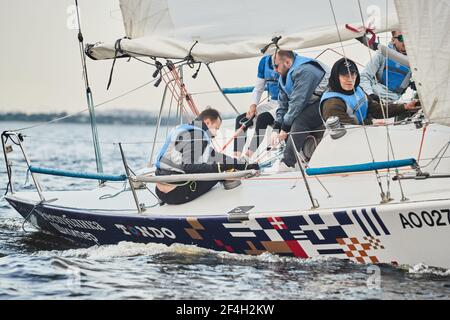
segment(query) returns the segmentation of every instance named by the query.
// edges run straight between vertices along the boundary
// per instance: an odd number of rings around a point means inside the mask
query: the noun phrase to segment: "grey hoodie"
[[[291,95],[289,97],[280,87],[279,100],[279,106],[276,112],[276,123],[273,129],[281,129],[287,132],[289,132],[293,122],[302,112],[306,107],[319,101],[322,94],[326,89],[328,84],[328,80],[330,75],[330,68],[326,65],[317,61],[300,65],[297,69],[292,72],[292,78],[294,83],[294,87]]]

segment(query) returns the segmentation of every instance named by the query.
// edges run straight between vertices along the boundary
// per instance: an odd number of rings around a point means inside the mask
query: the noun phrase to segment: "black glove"
[[[380,101],[380,100],[379,96],[375,94],[372,94],[368,96],[370,97],[370,98],[375,101],[379,103]]]
[[[258,170],[260,169],[258,164],[256,163],[251,164],[247,163],[239,163],[234,165],[234,169],[241,171],[246,170]]]
[[[248,164],[246,168],[248,170],[260,170],[259,164],[255,163],[251,163],[253,164]]]

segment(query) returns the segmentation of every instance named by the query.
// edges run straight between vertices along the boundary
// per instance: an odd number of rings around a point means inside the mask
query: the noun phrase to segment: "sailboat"
[[[405,35],[408,58],[417,87],[423,111],[408,119],[380,126],[355,126],[346,128],[346,134],[334,140],[333,129],[327,129],[306,167],[299,158],[299,170],[295,172],[273,173],[250,171],[215,174],[180,175],[156,177],[152,166],[135,171],[127,164],[126,155],[120,146],[124,169],[121,173],[107,174],[102,171],[99,145],[95,143],[98,172],[90,173],[39,167],[27,156],[21,132],[9,131],[2,134],[2,142],[8,174],[11,181],[11,169],[8,157],[8,139],[20,146],[36,187],[35,191],[14,191],[10,182],[6,199],[26,220],[42,230],[88,245],[116,244],[121,241],[170,244],[179,243],[241,254],[257,255],[267,252],[280,255],[308,258],[321,256],[344,259],[359,263],[425,264],[438,267],[450,268],[450,160],[447,152],[450,142],[450,83],[448,79],[450,64],[450,42],[447,37],[450,21],[450,0],[400,0],[317,0],[313,2],[293,0],[269,1],[232,0],[211,2],[206,0],[119,0],[127,35],[112,44],[102,43],[86,46],[86,55],[95,60],[111,59],[117,64],[123,58],[147,59],[155,65],[155,80],[165,82],[165,90],[177,95],[180,102],[179,107],[186,117],[195,115],[198,110],[176,70],[184,65],[199,66],[221,61],[261,56],[276,49],[297,50],[332,44],[398,29]],[[182,205],[161,205],[152,192],[157,181],[172,182],[180,179],[240,181],[240,185],[226,189],[220,184],[198,199]],[[99,180],[99,186],[92,190],[45,191],[38,182],[41,174],[47,174]],[[102,195],[120,191],[125,180],[128,188],[114,197],[102,200]],[[88,89],[88,105],[92,100]],[[92,138],[97,141],[95,128]]]

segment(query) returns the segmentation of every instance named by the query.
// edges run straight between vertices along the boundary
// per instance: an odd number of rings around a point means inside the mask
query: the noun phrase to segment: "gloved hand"
[[[379,103],[380,101],[380,99],[378,95],[374,94],[370,94],[369,97],[373,100]]]
[[[241,171],[246,170],[247,164],[248,163],[236,163],[238,164],[234,164],[233,167],[236,171],[237,170]]]
[[[246,170],[258,170],[260,169],[258,164],[256,163],[251,164],[247,163],[239,163],[234,165],[234,169],[241,171]]]
[[[248,164],[246,168],[246,170],[260,170],[259,164],[255,163],[251,163],[253,164]]]

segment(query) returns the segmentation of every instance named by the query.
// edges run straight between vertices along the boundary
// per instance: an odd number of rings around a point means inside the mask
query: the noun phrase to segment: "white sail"
[[[364,34],[364,25],[378,32],[394,29],[399,25],[393,0],[318,0],[314,1],[284,0],[277,1],[267,0],[234,0],[222,1],[200,0],[120,0],[127,39],[121,41],[121,48],[129,54],[182,59],[190,53],[196,61],[209,62],[254,57],[262,54],[261,49],[270,44],[273,38],[282,36],[278,43],[281,48],[293,50],[329,44],[352,39]],[[115,56],[114,44],[101,44],[91,48],[89,55],[96,59],[107,59]],[[346,23],[361,29],[360,32],[351,31],[345,27]],[[336,24],[340,30],[338,34]]]
[[[450,126],[450,40],[448,34],[450,30],[450,0],[397,0],[395,1],[402,30],[405,36],[405,42],[410,62],[413,67],[414,78],[425,114],[430,121]]]

